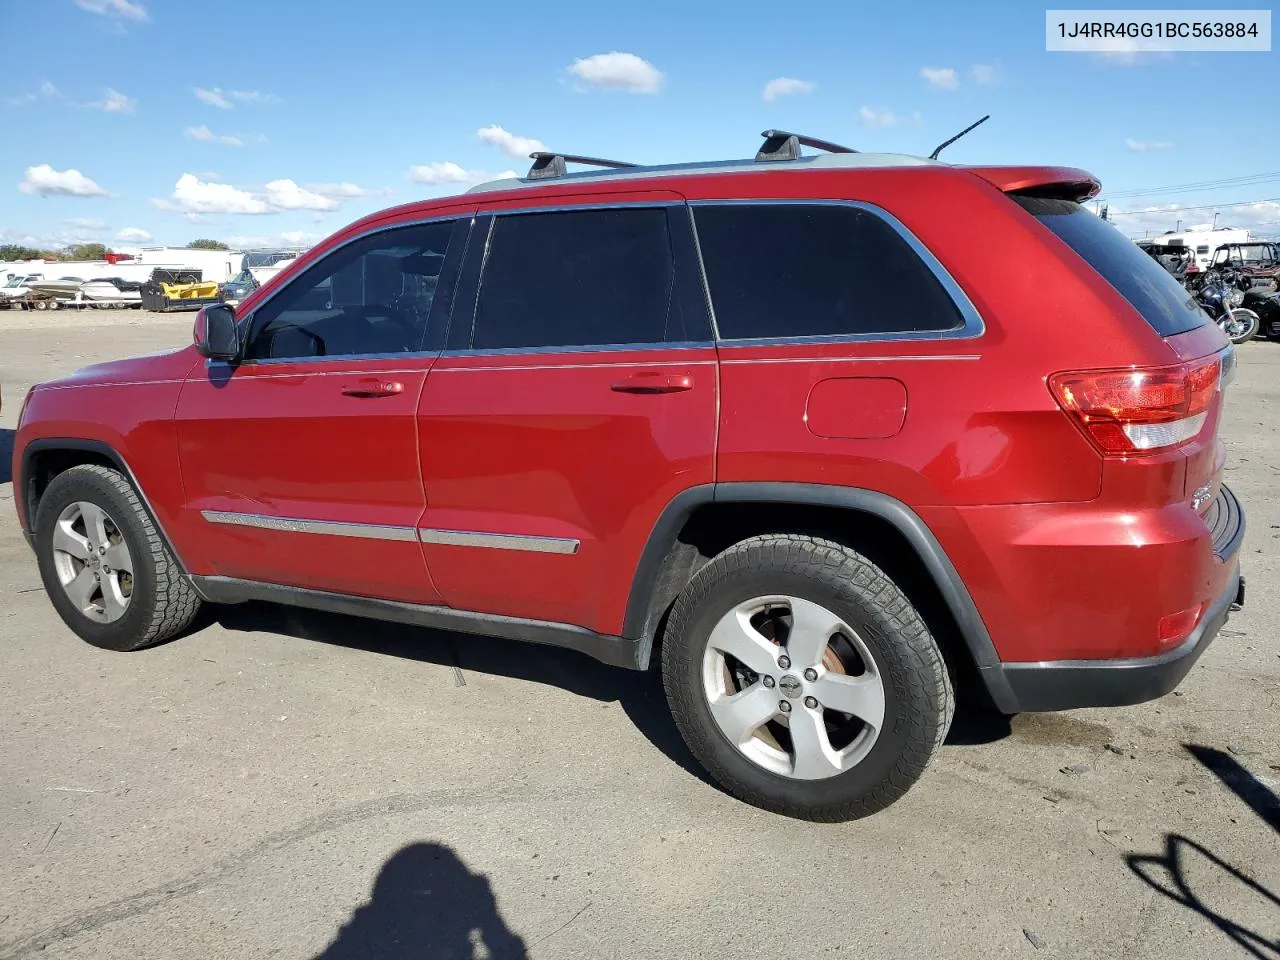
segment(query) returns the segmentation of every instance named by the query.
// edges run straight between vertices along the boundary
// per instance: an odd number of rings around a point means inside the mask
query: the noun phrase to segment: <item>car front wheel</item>
[[[109,650],[132,651],[163,641],[185,629],[199,612],[200,600],[174,560],[131,484],[120,472],[101,465],[81,465],[56,475],[40,499],[34,525],[39,567],[46,592],[65,623],[86,642]]]

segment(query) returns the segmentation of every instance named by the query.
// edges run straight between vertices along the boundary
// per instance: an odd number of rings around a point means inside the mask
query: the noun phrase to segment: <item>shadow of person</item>
[[[524,940],[508,928],[501,915],[487,877],[471,872],[452,850],[440,844],[421,842],[404,846],[384,864],[374,884],[371,900],[356,909],[331,944],[313,960],[505,960],[528,957]]]

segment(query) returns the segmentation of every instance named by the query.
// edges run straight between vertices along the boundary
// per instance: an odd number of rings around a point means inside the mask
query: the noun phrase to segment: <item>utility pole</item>
[[[1176,223],[1175,232],[1180,232],[1182,220],[1177,218]]]
[[[1217,229],[1217,223],[1219,214],[1216,210],[1214,214],[1213,225],[1212,229]]]

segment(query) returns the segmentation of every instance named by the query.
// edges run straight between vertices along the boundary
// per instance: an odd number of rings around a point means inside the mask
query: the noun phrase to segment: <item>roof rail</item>
[[[755,157],[756,162],[789,160],[798,159],[801,155],[801,145],[806,146],[832,153],[857,153],[854,149],[827,141],[785,131],[769,129],[761,133],[765,140]]]
[[[526,177],[531,180],[557,178],[566,175],[566,163],[573,163],[610,168],[626,168],[638,166],[633,163],[574,155],[549,152],[534,152],[529,155],[534,161]]]

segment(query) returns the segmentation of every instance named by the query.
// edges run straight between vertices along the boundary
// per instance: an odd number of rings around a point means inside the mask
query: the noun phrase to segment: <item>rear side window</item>
[[[1207,322],[1207,318],[1184,288],[1163,268],[1111,225],[1073,201],[1013,195],[1014,200],[1068,245],[1126,299],[1157,333],[1165,337],[1192,330]]]
[[[680,336],[668,337],[669,321],[676,323],[672,308],[675,276],[667,209],[655,207],[516,214],[495,217],[477,299],[471,348],[498,349],[654,344]]]
[[[720,337],[725,340],[917,333],[955,330],[964,326],[962,314],[939,280],[900,234],[875,213],[852,205],[795,203],[703,204],[694,207],[698,237]]]

